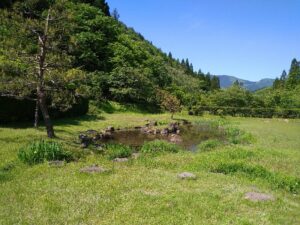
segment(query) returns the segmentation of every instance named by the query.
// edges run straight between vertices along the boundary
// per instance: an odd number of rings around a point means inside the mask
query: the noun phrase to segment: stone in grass
[[[116,158],[112,161],[117,162],[126,162],[130,159],[126,158]]]
[[[103,168],[104,167],[100,167],[97,165],[94,165],[80,169],[80,172],[85,173],[100,173],[107,172],[107,169]]]
[[[261,193],[257,192],[249,192],[245,194],[245,199],[255,202],[262,201],[274,201],[275,199],[272,195],[268,194]]]
[[[63,167],[65,165],[65,161],[57,160],[53,161],[50,161],[48,162],[49,166],[56,167]]]
[[[189,180],[193,180],[197,179],[197,176],[195,174],[188,172],[185,172],[178,174],[178,176],[179,179]]]
[[[140,157],[140,153],[133,153],[132,156],[133,159],[138,159]]]

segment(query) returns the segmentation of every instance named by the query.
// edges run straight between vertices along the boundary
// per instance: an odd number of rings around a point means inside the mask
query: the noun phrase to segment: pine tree
[[[295,59],[293,59],[291,65],[291,66],[288,77],[286,82],[286,86],[288,89],[292,89],[296,87],[296,86],[300,84],[300,66],[299,62]]]
[[[220,88],[220,81],[218,77],[217,76],[213,76],[211,79],[211,88],[210,86],[211,90],[219,90]]]

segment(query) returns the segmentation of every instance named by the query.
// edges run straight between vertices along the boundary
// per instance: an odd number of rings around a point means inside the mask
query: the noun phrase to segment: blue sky
[[[111,8],[117,8],[120,15],[120,20],[140,33],[158,47],[167,52],[171,51],[175,58],[189,58],[195,69],[201,68],[202,71],[218,75],[232,75],[251,80],[257,80],[268,77],[273,78],[280,75],[283,69],[289,69],[291,60],[296,57],[300,61],[300,0],[107,0]]]

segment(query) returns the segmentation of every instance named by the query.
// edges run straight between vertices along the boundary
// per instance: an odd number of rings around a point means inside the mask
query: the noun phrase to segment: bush
[[[155,140],[155,141],[148,142],[143,145],[141,149],[141,152],[144,153],[154,153],[165,152],[169,152],[176,153],[180,151],[180,147],[175,144],[170,143],[166,141],[159,140]]]
[[[233,144],[248,144],[254,141],[254,137],[249,133],[247,133],[235,127],[227,127],[225,131],[225,133],[227,137],[229,142]]]
[[[211,140],[207,140],[203,142],[198,145],[198,149],[201,151],[208,151],[216,148],[221,145],[221,142],[218,140],[213,139]]]
[[[119,144],[108,144],[107,146],[106,144],[107,155],[108,153],[108,158],[112,160],[112,159],[121,158],[126,158],[131,156],[133,151],[130,147],[125,145]]]
[[[58,160],[62,160],[71,161],[72,159],[72,154],[69,152],[64,151],[61,145],[55,142],[51,141],[48,141],[42,140],[40,141],[36,141],[24,147],[19,150],[18,157],[21,161],[30,165],[38,164],[39,163],[43,163],[46,159],[47,161]]]

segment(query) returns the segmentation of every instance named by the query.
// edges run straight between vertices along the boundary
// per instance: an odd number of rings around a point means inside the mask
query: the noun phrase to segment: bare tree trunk
[[[46,69],[45,61],[46,61],[47,42],[48,34],[48,29],[50,17],[50,12],[51,10],[49,8],[47,17],[45,23],[44,33],[41,35],[39,35],[39,42],[40,52],[38,58],[38,72],[37,76],[38,80],[37,85],[37,97],[40,108],[42,113],[46,128],[48,137],[50,138],[54,138],[55,136],[52,122],[50,118],[46,102],[45,84],[44,73]]]
[[[46,103],[46,99],[45,92],[41,89],[38,86],[37,92],[38,96],[38,100],[39,104],[43,117],[47,132],[47,136],[50,138],[54,138],[55,136],[55,135],[52,122],[49,115],[48,109]]]
[[[39,102],[37,98],[36,103],[35,113],[34,122],[34,127],[37,128],[38,128],[39,114]]]

